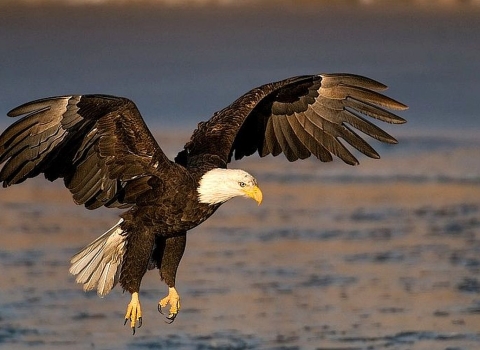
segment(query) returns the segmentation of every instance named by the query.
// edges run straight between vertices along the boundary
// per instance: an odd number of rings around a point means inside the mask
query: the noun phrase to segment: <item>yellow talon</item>
[[[169,287],[169,294],[164,298],[159,301],[158,306],[158,311],[163,314],[162,308],[166,307],[169,303],[171,306],[167,318],[170,322],[168,323],[172,323],[175,319],[180,309],[180,299],[179,295],[174,287]]]
[[[132,295],[130,303],[128,304],[126,313],[125,318],[125,325],[129,319],[130,320],[130,324],[134,335],[135,333],[135,325],[138,320],[138,328],[140,328],[142,324],[142,316],[141,307],[138,294],[137,292],[133,292]]]

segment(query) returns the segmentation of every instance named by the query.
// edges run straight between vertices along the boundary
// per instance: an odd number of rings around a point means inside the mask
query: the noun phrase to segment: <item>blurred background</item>
[[[480,1],[429,0],[344,0],[336,1],[306,0],[289,1],[249,0],[238,1],[226,0],[88,0],[1,0],[0,5],[0,114],[5,115],[7,111],[21,103],[34,99],[59,94],[105,93],[124,96],[133,99],[150,125],[157,128],[179,127],[193,130],[199,120],[205,120],[248,90],[258,85],[296,75],[335,72],[347,72],[365,75],[383,82],[390,87],[389,94],[411,107],[405,115],[409,122],[405,129],[443,129],[468,130],[480,128],[477,106],[480,81],[480,48],[477,38],[480,33]],[[10,123],[6,118],[0,118],[0,126]]]
[[[25,102],[53,95],[96,93],[119,95],[133,99],[167,154],[173,157],[187,140],[196,125],[255,86],[297,75],[336,72],[346,72],[368,76],[389,86],[387,94],[411,107],[400,115],[409,121],[403,126],[381,125],[400,140],[394,147],[372,143],[382,156],[381,161],[360,158],[360,167],[349,167],[340,162],[321,164],[312,159],[293,165],[282,159],[252,157],[233,164],[257,175],[266,199],[261,208],[240,200],[229,203],[191,235],[179,272],[177,285],[182,298],[182,311],[173,325],[165,325],[156,311],[156,303],[167,291],[154,272],[144,278],[141,296],[145,315],[143,326],[134,337],[121,325],[128,296],[118,288],[102,301],[93,293],[84,293],[68,273],[69,257],[116,222],[118,212],[105,210],[90,212],[75,206],[61,182],[50,184],[38,178],[0,192],[0,348],[176,349],[449,349],[462,350],[480,348],[480,132],[479,98],[480,90],[480,1],[476,0],[264,0],[0,0],[0,129],[14,121],[5,116],[9,110]]]

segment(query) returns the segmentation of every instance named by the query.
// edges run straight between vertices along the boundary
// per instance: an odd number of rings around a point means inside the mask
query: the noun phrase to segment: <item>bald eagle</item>
[[[236,196],[251,198],[260,204],[263,196],[255,178],[244,170],[228,169],[226,164],[257,152],[262,157],[283,153],[290,162],[313,155],[323,162],[333,161],[333,155],[352,165],[359,163],[346,144],[371,158],[379,158],[378,154],[355,130],[387,144],[397,143],[396,139],[371,122],[367,117],[399,125],[406,121],[389,110],[406,110],[405,105],[379,93],[387,86],[368,78],[350,74],[320,74],[294,77],[255,88],[243,95],[227,107],[215,113],[208,121],[199,123],[191,138],[173,161],[168,159],[151,134],[134,103],[129,99],[106,95],[74,95],[46,98],[24,104],[8,112],[9,117],[24,116],[6,129],[0,137],[0,179],[5,187],[25,181],[42,173],[50,182],[62,177],[76,204],[82,204],[88,209],[103,207],[127,209],[114,226],[72,258],[70,271],[86,291],[96,289],[100,296],[106,295],[118,283],[132,295],[125,316],[133,331],[142,324],[142,312],[139,297],[141,281],[147,270],[157,268],[161,278],[168,287],[168,295],[157,303],[160,312],[169,305],[167,321],[172,323],[180,310],[180,298],[175,287],[176,272],[185,249],[187,232],[209,218],[223,203]]]

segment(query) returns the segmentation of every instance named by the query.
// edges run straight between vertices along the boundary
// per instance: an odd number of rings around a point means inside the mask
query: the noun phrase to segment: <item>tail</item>
[[[101,236],[87,246],[81,251],[72,257],[71,262],[72,265],[69,271],[72,275],[77,275],[76,282],[83,284],[83,289],[86,291],[97,289],[97,294],[102,297],[109,293],[118,282],[120,275],[123,258],[125,252],[126,236],[121,228],[122,218],[116,225],[111,228]]]

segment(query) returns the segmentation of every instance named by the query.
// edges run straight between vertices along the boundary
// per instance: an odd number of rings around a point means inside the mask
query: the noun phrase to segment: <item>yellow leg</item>
[[[133,294],[132,292],[131,300],[127,307],[127,309],[125,317],[125,325],[129,319],[130,320],[130,324],[134,335],[135,333],[135,325],[138,320],[138,328],[140,328],[142,324],[142,316],[141,307],[138,294],[139,293],[135,292]]]
[[[169,292],[167,296],[159,301],[158,306],[158,311],[163,314],[162,308],[166,307],[169,303],[171,305],[167,319],[170,321],[167,323],[172,323],[175,319],[180,309],[180,297],[175,288],[173,287],[169,287]]]

